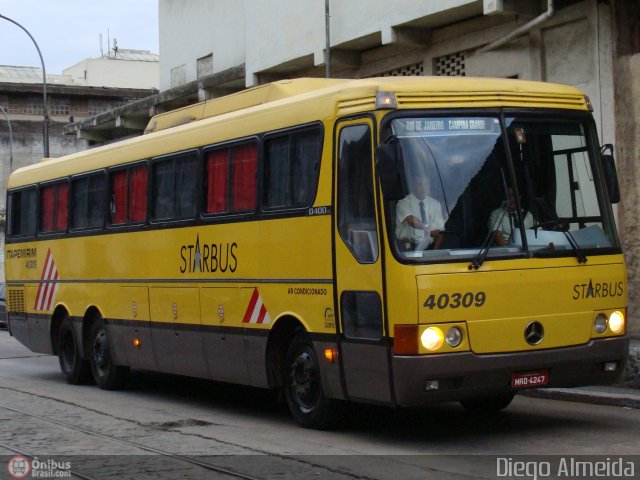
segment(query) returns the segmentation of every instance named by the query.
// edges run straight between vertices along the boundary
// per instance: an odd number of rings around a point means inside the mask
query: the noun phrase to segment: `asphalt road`
[[[599,455],[614,461],[634,461],[636,470],[640,469],[639,457],[626,457],[640,453],[640,410],[524,397],[517,397],[504,413],[487,417],[472,417],[456,404],[439,405],[422,411],[397,411],[371,406],[353,407],[339,430],[328,432],[306,430],[297,426],[274,395],[261,390],[147,372],[134,372],[126,390],[106,393],[91,385],[67,386],[60,373],[57,358],[30,353],[3,330],[0,334],[0,478],[10,478],[4,465],[14,454],[71,460],[71,473],[79,478],[365,478],[377,479],[444,478],[498,478],[498,460],[504,468],[517,461],[538,461],[538,455],[555,455],[555,460],[577,456],[584,461]]]

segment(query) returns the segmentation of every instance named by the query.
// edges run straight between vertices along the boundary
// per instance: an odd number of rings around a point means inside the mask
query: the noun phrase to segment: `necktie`
[[[520,222],[518,221],[518,217],[516,213],[515,212],[511,214],[511,215],[513,226],[516,228],[520,228]]]
[[[426,224],[426,214],[423,201],[420,201],[419,203],[421,219],[422,223]]]

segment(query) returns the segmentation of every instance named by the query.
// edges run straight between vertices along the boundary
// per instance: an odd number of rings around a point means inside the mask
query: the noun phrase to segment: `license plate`
[[[512,379],[511,384],[512,388],[516,388],[535,387],[547,385],[548,383],[549,376],[547,371],[538,371],[540,372],[522,373],[517,373],[512,375]]]

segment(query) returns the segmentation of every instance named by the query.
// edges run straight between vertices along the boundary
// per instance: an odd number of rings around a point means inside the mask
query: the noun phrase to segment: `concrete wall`
[[[213,72],[219,72],[245,63],[245,27],[243,3],[238,0],[159,0],[160,55],[162,60],[160,67],[160,90],[171,89],[171,70],[184,65],[186,73],[184,83],[197,80],[196,60],[213,53]],[[265,43],[265,39],[260,40]]]
[[[42,133],[18,133],[14,132],[12,145],[13,147],[13,170],[40,162],[43,157],[43,141]],[[49,139],[50,147],[50,157],[54,158],[81,151],[86,150],[89,146],[87,141],[78,139],[74,136],[51,135]],[[0,211],[5,211],[6,203],[6,185],[10,174],[9,167],[9,153],[10,149],[9,136],[7,130],[3,128],[0,132],[0,181],[2,185],[0,199]]]
[[[620,212],[621,236],[627,262],[629,293],[628,315],[631,334],[640,339],[640,149],[640,80],[640,52],[633,55],[625,55],[617,60],[615,69],[616,81],[616,104],[617,116],[620,120],[617,124],[617,132],[616,151],[621,192],[622,196]]]
[[[286,0],[270,1],[256,0],[182,0],[159,0],[160,54],[162,59],[160,74],[161,91],[171,88],[171,70],[185,65],[186,73],[185,82],[196,80],[196,59],[213,53],[214,73],[245,63],[247,87],[257,84],[256,74],[287,62],[303,61],[310,67],[324,63],[325,33],[325,21],[324,2],[320,0],[308,1]],[[340,1],[332,0],[331,5],[331,31],[332,47],[373,36],[377,38],[377,43],[388,44],[396,38],[393,28],[411,22],[413,26],[428,27],[456,20],[464,16],[481,15],[483,1],[479,0],[444,0],[426,2],[422,0],[364,0]]]

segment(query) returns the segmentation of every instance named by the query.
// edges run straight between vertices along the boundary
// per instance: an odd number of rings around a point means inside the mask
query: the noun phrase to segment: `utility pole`
[[[325,57],[325,77],[330,79],[331,75],[330,54],[330,43],[331,45],[330,37],[330,0],[325,0],[325,34],[326,38]]]

